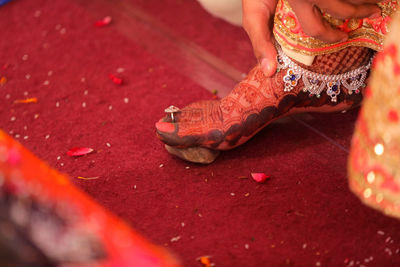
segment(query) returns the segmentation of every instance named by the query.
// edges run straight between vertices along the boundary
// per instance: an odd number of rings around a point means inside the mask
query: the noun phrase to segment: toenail
[[[162,131],[160,132],[173,133],[175,130],[175,125],[171,123],[165,122],[157,122],[155,126],[156,126],[157,130]]]

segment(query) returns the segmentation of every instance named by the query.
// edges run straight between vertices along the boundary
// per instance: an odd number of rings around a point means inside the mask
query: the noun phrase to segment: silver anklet
[[[285,85],[284,91],[289,92],[294,89],[301,77],[304,84],[303,92],[310,92],[310,97],[315,95],[318,99],[325,88],[327,94],[331,97],[331,102],[337,102],[337,97],[340,93],[340,87],[343,86],[348,90],[348,95],[353,93],[359,94],[361,89],[365,86],[364,82],[367,76],[367,73],[371,66],[374,56],[372,56],[367,65],[365,65],[351,71],[337,75],[327,75],[321,74],[304,69],[294,62],[286,55],[285,55],[280,47],[277,47],[278,54],[277,58],[278,66],[277,70],[278,72],[284,69],[288,69],[286,74],[283,78]]]

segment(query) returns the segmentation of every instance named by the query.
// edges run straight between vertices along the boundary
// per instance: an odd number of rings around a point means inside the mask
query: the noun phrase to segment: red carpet
[[[169,156],[155,136],[154,122],[162,116],[164,108],[171,104],[182,106],[196,100],[211,98],[211,94],[198,84],[205,84],[190,75],[190,67],[180,72],[171,61],[169,54],[162,54],[152,46],[146,46],[144,39],[126,35],[130,26],[117,24],[125,18],[115,16],[112,24],[103,28],[93,27],[94,22],[102,18],[93,14],[114,2],[118,8],[119,1],[89,1],[91,8],[85,7],[84,1],[15,0],[0,8],[0,24],[2,28],[0,47],[0,76],[7,76],[8,82],[0,87],[0,127],[12,135],[30,150],[59,170],[68,174],[75,183],[107,208],[127,221],[137,230],[156,244],[165,245],[181,258],[185,266],[202,266],[194,260],[201,255],[210,255],[217,266],[396,266],[400,264],[400,223],[366,207],[348,190],[346,174],[347,151],[356,113],[305,115],[289,118],[270,126],[245,145],[233,151],[223,153],[215,163],[209,166],[189,164]],[[191,41],[235,68],[244,71],[254,62],[244,33],[208,15],[193,1],[172,0],[164,1],[131,1],[125,4],[136,10],[142,9],[181,38]],[[65,156],[68,149],[75,146],[87,146],[96,149],[96,153],[75,159]],[[250,172],[265,172],[273,177],[264,184],[258,184],[250,179],[239,179],[240,175],[250,177]],[[124,84],[120,86],[113,84],[107,76],[112,73],[123,78]],[[14,104],[15,100],[37,97],[38,103]],[[157,44],[166,47],[177,40],[169,38],[159,38]],[[191,61],[190,53],[176,60],[178,65],[187,60]],[[231,39],[247,48],[236,51]],[[95,180],[78,180],[77,176],[91,177],[100,176]],[[143,26],[142,31],[152,34],[153,28]],[[123,68],[124,72],[118,73],[117,68]]]
[[[130,1],[150,14],[169,27],[176,30],[180,34],[202,46],[213,54],[227,62],[245,73],[253,67],[256,61],[253,55],[253,50],[246,34],[240,27],[234,26],[212,16],[205,11],[197,1],[189,0],[164,0],[161,6],[160,1],[154,0],[130,0]],[[177,17],[171,14],[179,14]]]

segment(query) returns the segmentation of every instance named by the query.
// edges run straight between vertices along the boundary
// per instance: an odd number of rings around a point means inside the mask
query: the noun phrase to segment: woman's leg
[[[320,97],[310,96],[308,92],[303,92],[304,85],[301,78],[290,92],[284,91],[285,85],[284,78],[287,74],[287,70],[282,70],[269,78],[263,75],[260,66],[255,66],[250,72],[246,78],[236,86],[229,95],[220,100],[202,101],[188,105],[175,115],[174,122],[169,115],[161,119],[156,125],[158,137],[167,145],[178,148],[201,147],[219,150],[231,149],[244,143],[260,130],[276,119],[298,112],[331,112],[349,108],[360,103],[362,94],[350,94],[342,88],[336,102],[332,102],[330,97],[325,91],[321,93]],[[351,47],[332,54],[317,56],[312,66],[308,67],[302,66],[314,72],[325,74],[339,74],[347,72],[362,66],[367,65],[373,53],[369,48]]]

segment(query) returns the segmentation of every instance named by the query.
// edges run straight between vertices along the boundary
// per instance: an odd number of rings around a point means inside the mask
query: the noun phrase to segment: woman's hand
[[[243,26],[250,38],[253,48],[255,56],[261,65],[264,73],[267,76],[272,76],[276,71],[277,65],[276,60],[277,52],[273,43],[273,38],[272,31],[275,11],[278,0],[242,0],[243,12]]]
[[[297,17],[304,33],[308,35],[328,43],[333,43],[347,40],[348,35],[344,32],[333,28],[322,16],[321,10],[338,19],[365,18],[369,17],[374,18],[381,15],[381,9],[375,4],[383,0],[288,0],[289,3]]]
[[[349,37],[345,32],[333,28],[322,16],[321,10],[328,13],[334,17],[341,19],[358,18],[364,18],[368,17],[373,18],[380,16],[382,10],[375,4],[383,0],[288,0],[289,3],[297,17],[304,32],[308,35],[329,43],[344,41]],[[248,34],[252,44],[255,56],[261,65],[263,71],[266,76],[272,76],[276,71],[276,59],[277,53],[272,41],[273,39],[272,30],[275,10],[278,0],[242,0],[243,4],[243,26]]]

